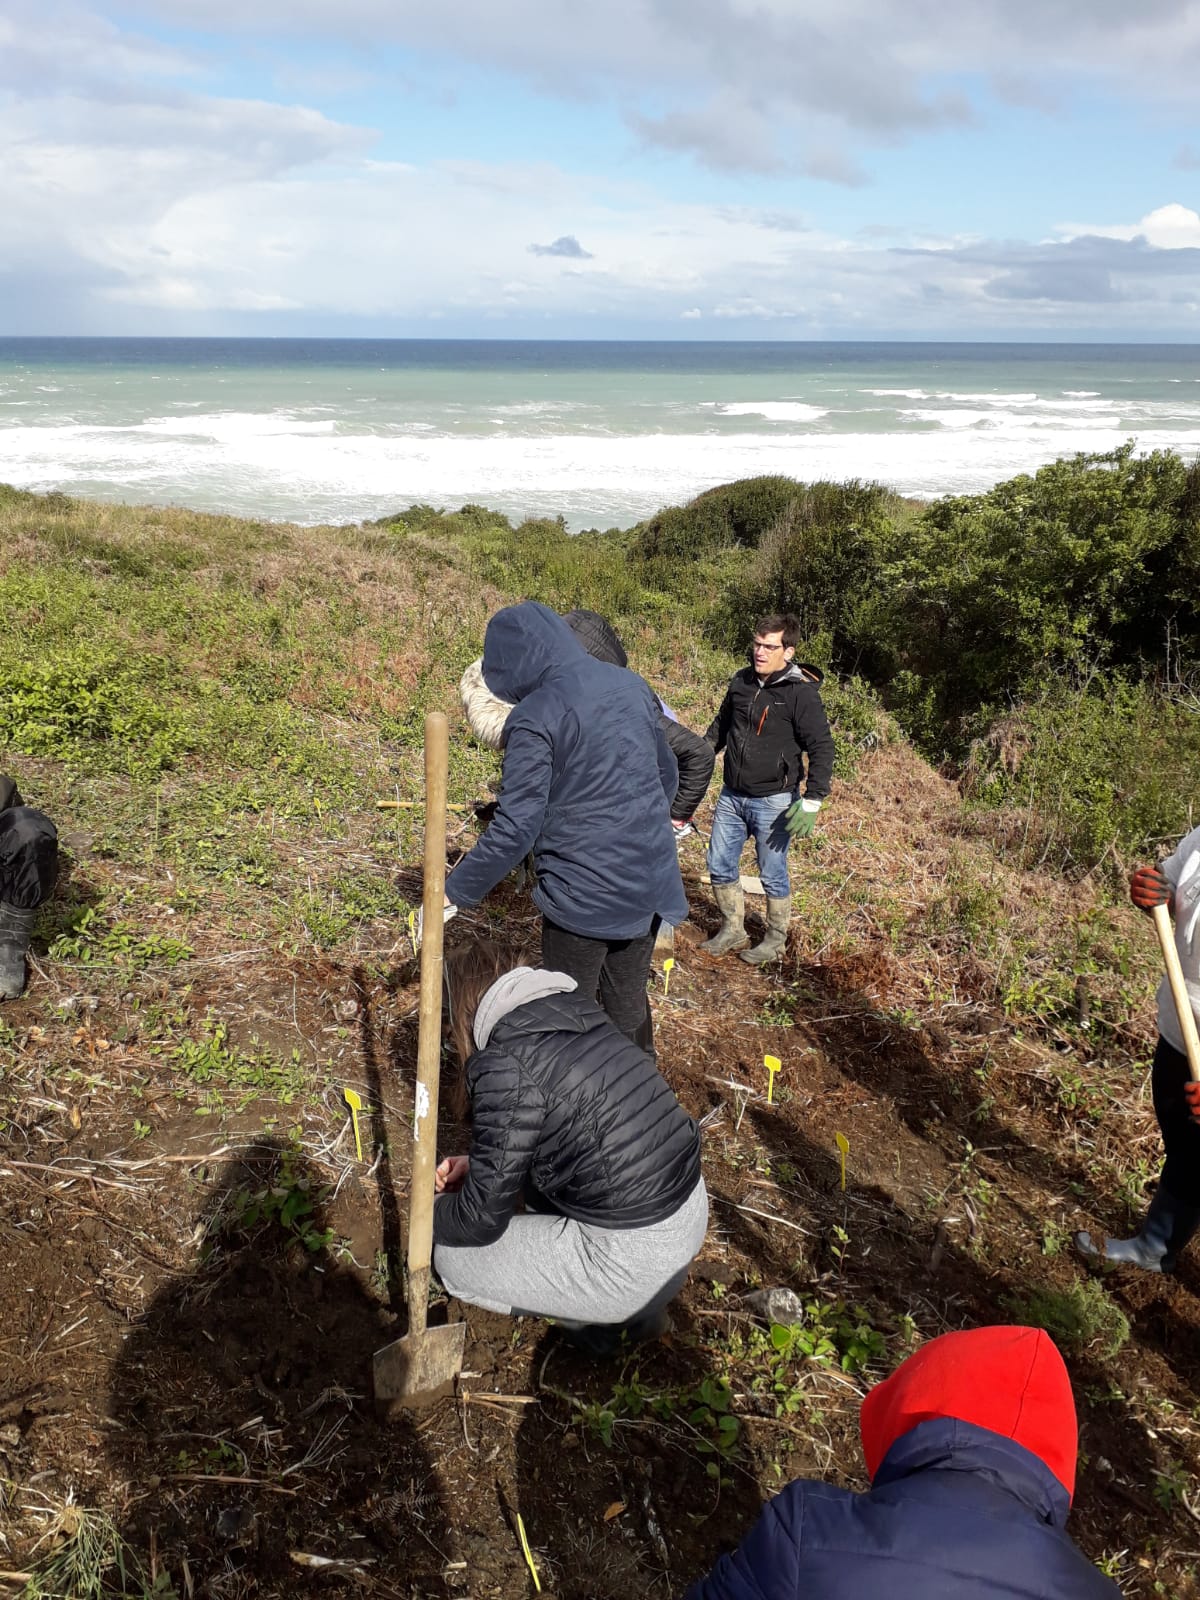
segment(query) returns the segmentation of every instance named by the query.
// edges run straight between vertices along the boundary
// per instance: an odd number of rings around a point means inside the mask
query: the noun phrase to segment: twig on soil
[[[741,1212],[783,1225],[806,1236],[811,1236],[811,1232],[797,1224],[777,1215],[754,1208],[742,1205],[714,1193],[711,1197]]]
[[[5,1169],[10,1167],[22,1170],[44,1172],[62,1178],[86,1181],[121,1190],[127,1193],[136,1192],[134,1186],[128,1183],[98,1177],[91,1170],[65,1168],[57,1166],[6,1159],[4,1168],[0,1168],[0,1176],[8,1175]]]
[[[497,1406],[502,1409],[507,1406],[525,1406],[538,1404],[538,1397],[530,1395],[481,1394],[462,1389],[458,1397],[465,1403]]]
[[[467,1426],[467,1413],[465,1407],[460,1406],[458,1412],[462,1432],[464,1441],[469,1451],[473,1454],[478,1454],[478,1447],[471,1442]]]
[[[199,1165],[233,1153],[238,1147],[231,1145],[224,1145],[214,1150],[196,1155],[163,1155],[132,1161],[115,1158],[94,1161],[89,1165],[119,1168],[135,1171],[163,1164],[178,1164]],[[257,1147],[253,1144],[241,1148],[250,1149]]]
[[[201,1483],[219,1483],[245,1485],[263,1488],[270,1492],[290,1497],[296,1497],[300,1491],[282,1486],[263,1479],[240,1476],[205,1473],[173,1473],[168,1476],[174,1481]]]

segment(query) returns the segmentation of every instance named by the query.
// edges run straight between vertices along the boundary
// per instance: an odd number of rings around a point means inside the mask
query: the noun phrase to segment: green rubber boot
[[[698,947],[701,951],[712,956],[720,956],[749,944],[749,938],[744,925],[744,894],[739,883],[713,885],[713,894],[723,918],[722,926],[713,937]]]
[[[792,903],[790,897],[777,899],[768,896],[767,931],[762,941],[752,948],[741,952],[740,959],[752,965],[761,965],[782,955],[785,949],[792,911]]]

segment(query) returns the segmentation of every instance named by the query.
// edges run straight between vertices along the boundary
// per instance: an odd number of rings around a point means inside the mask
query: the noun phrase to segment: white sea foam
[[[936,391],[931,398],[965,404],[985,404],[1006,407],[1014,405],[1025,405],[1037,403],[1040,398],[1036,392],[1013,393],[992,391],[980,392]]]
[[[235,445],[255,436],[291,436],[330,433],[335,429],[335,420],[303,421],[290,411],[268,413],[227,412],[198,414],[188,417],[151,418],[123,430],[110,430],[184,437],[203,436]]]
[[[713,485],[762,473],[784,473],[801,479],[867,477],[920,497],[975,492],[1062,455],[1115,448],[1128,436],[1116,417],[1034,419],[1022,414],[978,410],[958,413],[928,412],[940,428],[883,432],[793,432],[606,435],[570,433],[483,437],[441,433],[343,431],[284,413],[234,413],[121,427],[13,423],[0,428],[0,480],[35,489],[57,488],[108,499],[168,503],[311,523],[375,517],[419,500],[452,508],[475,500],[515,515],[563,513],[572,527],[631,523],[665,504],[678,503]],[[1140,430],[1138,449],[1168,448],[1200,455],[1200,417],[1192,428]]]
[[[1060,430],[1065,426],[1089,427],[1095,414],[1095,426],[1105,428],[1116,425],[1118,420],[1108,403],[1093,407],[1088,404],[1052,403],[1043,408],[1032,408],[979,410],[966,408],[934,408],[924,407],[903,409],[898,414],[902,419],[941,426],[947,429],[986,428],[1015,431]],[[1194,419],[1200,423],[1200,410]],[[1131,409],[1123,414],[1128,419]]]
[[[828,409],[796,401],[720,402],[707,404],[701,409],[714,409],[719,416],[760,416],[766,420],[776,422],[805,422],[818,420],[828,414]]]

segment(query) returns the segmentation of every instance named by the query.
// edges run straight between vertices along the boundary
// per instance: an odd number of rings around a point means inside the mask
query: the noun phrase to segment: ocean
[[[1106,451],[1132,437],[1140,451],[1163,447],[1200,455],[1200,346],[859,343],[702,343],[0,338],[0,482],[109,501],[169,505],[310,524],[360,522],[424,501],[450,510],[472,501],[521,517],[562,515],[570,528],[625,526],[714,485],[754,474],[879,481],[919,498],[971,492],[1077,451]]]

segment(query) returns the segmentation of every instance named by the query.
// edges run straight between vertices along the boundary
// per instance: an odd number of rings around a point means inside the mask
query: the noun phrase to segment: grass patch
[[[1043,1329],[1068,1349],[1091,1352],[1106,1360],[1114,1359],[1130,1337],[1130,1325],[1124,1313],[1096,1278],[1087,1278],[1063,1290],[1046,1287],[1034,1288],[1028,1295],[1007,1297],[1005,1304],[1016,1321]]]

